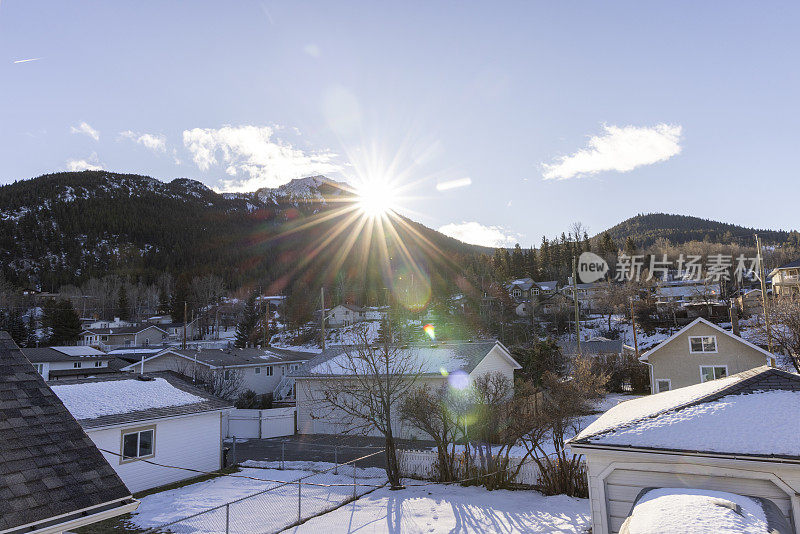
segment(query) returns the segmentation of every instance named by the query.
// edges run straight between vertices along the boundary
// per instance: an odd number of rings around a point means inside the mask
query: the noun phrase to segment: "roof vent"
[[[154,381],[155,379],[154,377],[147,375],[140,374],[136,376],[138,380],[147,382],[148,381]]]

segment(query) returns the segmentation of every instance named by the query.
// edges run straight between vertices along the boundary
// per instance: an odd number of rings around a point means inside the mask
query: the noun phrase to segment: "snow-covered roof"
[[[51,385],[51,389],[61,400],[73,416],[85,427],[100,426],[167,416],[206,411],[226,407],[230,404],[215,398],[188,384],[168,373],[156,373],[148,379],[142,379],[133,375],[120,377],[84,379]]]
[[[69,356],[105,356],[105,353],[97,349],[87,346],[53,346],[52,349]]]
[[[412,344],[391,348],[399,353],[391,359],[400,362],[414,361],[411,367],[425,374],[436,375],[445,375],[458,371],[469,373],[484,359],[493,348],[499,347],[513,369],[521,368],[502,344],[496,341],[482,341],[478,342],[457,342],[433,344]],[[358,349],[350,346],[342,346],[329,349],[311,360],[293,375],[298,376],[338,376],[351,374],[359,366]]]
[[[800,458],[800,433],[794,432],[800,413],[800,375],[768,367],[762,367],[720,379],[623,402],[608,411],[569,442],[573,445],[589,444],[596,445],[677,451],[710,452],[737,455],[768,456]]]
[[[536,282],[540,289],[546,291],[552,291],[556,290],[558,285],[558,281],[556,280],[551,280],[553,281],[548,281]]]

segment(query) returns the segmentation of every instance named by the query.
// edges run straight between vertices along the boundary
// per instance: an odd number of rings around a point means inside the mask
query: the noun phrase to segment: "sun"
[[[362,213],[370,217],[380,217],[386,215],[395,211],[397,199],[397,192],[395,188],[385,180],[379,179],[372,179],[361,184],[356,188],[357,204]]]

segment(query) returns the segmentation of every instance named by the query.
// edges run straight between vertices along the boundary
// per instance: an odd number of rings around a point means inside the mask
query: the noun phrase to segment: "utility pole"
[[[631,316],[634,342],[635,355],[638,361],[639,354],[636,326],[634,308],[634,298],[630,297]]]
[[[766,285],[764,278],[765,271],[763,267],[762,250],[760,240],[757,234],[755,234],[757,253],[757,262],[758,276],[760,283],[762,294],[762,307],[764,315],[767,333],[768,343],[768,349],[771,354],[773,350],[771,331],[771,327],[768,302],[767,298]]]
[[[186,348],[187,332],[187,303],[188,302],[184,301],[184,317],[183,336],[183,340],[182,347],[185,351]]]
[[[574,304],[575,323],[577,347],[578,356],[582,354],[581,350],[580,327],[580,314],[577,287],[577,258],[573,255],[572,262],[573,269],[572,282],[572,288]]]
[[[324,286],[321,286],[320,290],[321,300],[320,328],[321,336],[321,347],[324,352],[325,348],[325,307]]]

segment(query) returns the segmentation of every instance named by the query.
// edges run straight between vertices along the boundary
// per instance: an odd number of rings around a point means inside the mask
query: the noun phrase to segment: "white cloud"
[[[304,45],[304,52],[313,58],[319,58],[321,54],[321,51],[318,45],[311,43]]]
[[[553,164],[543,164],[544,171],[543,176],[545,180],[554,179],[561,180],[595,174],[604,171],[628,172],[638,167],[665,161],[681,152],[680,142],[683,128],[679,125],[662,124],[650,127],[623,126],[623,127],[603,125],[604,134],[589,138],[589,146],[570,155],[557,158]]]
[[[166,140],[165,136],[158,134],[152,134],[146,133],[141,135],[130,130],[127,130],[120,133],[121,136],[125,138],[130,139],[138,143],[155,152],[166,152]]]
[[[69,127],[72,134],[84,134],[90,137],[96,141],[99,141],[99,132],[93,128],[85,121],[80,123],[77,127],[73,126]]]
[[[88,170],[103,170],[103,166],[100,162],[96,153],[92,153],[90,157],[85,159],[74,159],[66,161],[66,170],[74,172]]]
[[[42,59],[44,58],[39,57],[35,57],[37,58],[31,58],[16,60],[12,62],[15,64],[19,64],[37,61]]]
[[[518,242],[519,234],[513,234],[501,226],[487,226],[477,222],[473,222],[451,223],[440,227],[438,231],[444,234],[457,239],[466,243],[491,247],[498,247],[511,246]]]
[[[279,140],[273,140],[273,133],[278,127],[248,126],[227,126],[217,129],[194,128],[183,132],[183,142],[192,155],[193,161],[201,171],[206,171],[213,165],[224,165],[226,174],[234,178],[221,181],[221,189],[229,191],[250,191],[263,187],[276,187],[289,182],[290,180],[315,174],[334,173],[341,171],[341,165],[335,162],[337,155],[331,151],[305,152]]]
[[[444,191],[457,188],[465,187],[471,185],[473,181],[468,177],[457,179],[437,183],[435,188],[439,191]]]

